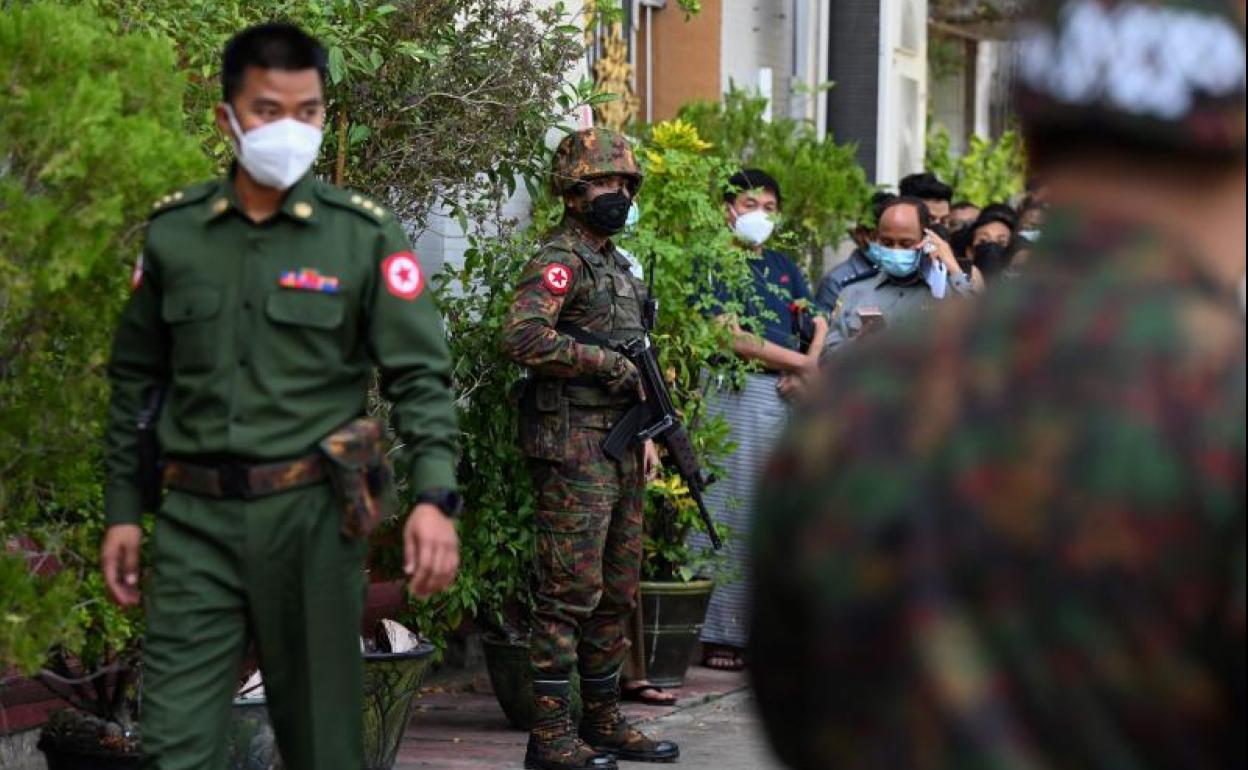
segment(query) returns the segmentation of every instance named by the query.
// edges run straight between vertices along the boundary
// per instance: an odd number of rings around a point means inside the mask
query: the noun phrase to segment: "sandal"
[[[674,694],[666,692],[661,688],[645,682],[641,683],[632,683],[621,686],[621,700],[635,702],[653,706],[674,706],[677,702],[677,698]]]
[[[713,670],[730,671],[742,671],[746,666],[746,662],[742,652],[733,647],[717,645],[708,645],[704,652],[702,665]]]

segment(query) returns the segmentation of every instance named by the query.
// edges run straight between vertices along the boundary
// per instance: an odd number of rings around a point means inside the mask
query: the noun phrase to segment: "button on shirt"
[[[457,430],[450,390],[450,362],[442,323],[406,237],[394,217],[366,199],[317,181],[310,174],[290,190],[279,212],[257,224],[244,216],[229,179],[198,185],[159,202],[149,224],[137,285],[119,323],[108,373],[113,387],[107,431],[108,486],[105,503],[110,523],[135,522],[139,517],[135,420],[149,388],[166,383],[168,390],[157,433],[164,452],[173,456],[228,455],[262,461],[288,458],[309,452],[321,438],[365,411],[374,366],[380,369],[383,395],[393,403],[392,423],[405,448],[397,465],[416,491],[437,487],[453,488]]]

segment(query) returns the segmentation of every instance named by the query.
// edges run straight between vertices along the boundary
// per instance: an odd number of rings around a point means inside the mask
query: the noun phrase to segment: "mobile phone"
[[[877,308],[861,308],[856,311],[861,324],[861,333],[877,331],[885,327],[885,321],[882,312]]]

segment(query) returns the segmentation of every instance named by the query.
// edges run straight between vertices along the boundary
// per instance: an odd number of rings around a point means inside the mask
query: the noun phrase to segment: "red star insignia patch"
[[[565,294],[569,287],[572,274],[570,268],[562,264],[554,263],[545,268],[543,275],[543,283],[550,292],[556,295],[561,295]]]
[[[419,296],[423,290],[424,282],[420,266],[414,254],[409,251],[403,251],[391,255],[384,260],[381,266],[381,270],[388,291],[395,296],[408,301],[413,300]]]

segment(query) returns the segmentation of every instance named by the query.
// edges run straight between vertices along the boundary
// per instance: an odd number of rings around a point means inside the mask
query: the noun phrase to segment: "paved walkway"
[[[655,736],[679,741],[683,756],[678,766],[691,770],[780,770],[780,766],[770,755],[752,709],[752,703],[743,674],[717,671],[695,666],[691,668],[685,686],[673,691],[680,699],[675,707],[659,708],[627,703],[626,712]],[[401,747],[395,770],[439,768],[447,770],[520,770],[528,734],[510,728],[491,692],[487,678],[483,675],[453,686],[432,685],[424,691]],[[621,766],[647,767],[630,763]]]

